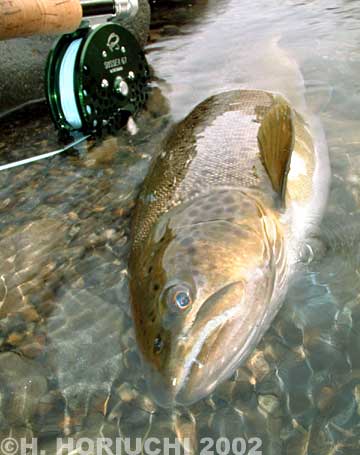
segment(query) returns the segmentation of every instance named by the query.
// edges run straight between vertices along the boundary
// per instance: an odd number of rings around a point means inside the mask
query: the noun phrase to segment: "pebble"
[[[353,391],[355,399],[357,406],[357,412],[360,417],[360,384],[358,384],[354,387],[354,391]]]
[[[30,306],[28,306],[26,307],[20,311],[20,313],[27,322],[39,322],[41,318],[41,317],[34,307]]]
[[[13,332],[7,337],[6,342],[6,343],[15,347],[19,345],[24,338],[25,337],[25,333]]]
[[[173,25],[165,25],[164,27],[163,25],[163,30],[166,35],[175,35],[179,34],[179,28],[177,26]]]
[[[46,339],[44,335],[35,335],[33,336],[25,337],[20,347],[19,345],[19,350],[25,357],[30,358],[36,358],[42,354],[44,352]]]
[[[346,429],[353,420],[357,412],[357,405],[356,400],[354,400],[353,390],[349,384],[340,390],[336,395],[328,416],[330,421],[334,423],[338,427]]]
[[[141,394],[136,398],[136,402],[137,406],[138,406],[145,411],[150,414],[154,414],[156,412],[157,408],[157,407],[153,400],[152,400],[147,396],[145,394]]]
[[[178,411],[174,411],[173,415],[173,419],[176,436],[181,443],[184,450],[184,455],[196,455],[198,451],[197,429],[195,416],[189,411],[184,411],[182,412]]]
[[[290,319],[290,315],[287,315],[287,317],[279,321],[276,328],[280,336],[284,341],[287,345],[293,347],[301,345],[303,342],[303,330],[296,325],[292,319]]]
[[[312,397],[306,389],[301,388],[297,388],[289,391],[288,404],[289,410],[291,415],[300,418],[300,417],[305,418],[309,411],[312,415],[315,413],[313,403]]]
[[[251,356],[247,362],[246,364],[249,369],[252,373],[257,382],[261,382],[270,371],[270,366],[266,359],[265,358],[264,352],[260,351],[255,351]]]
[[[331,455],[331,452],[334,448],[334,441],[331,435],[329,428],[325,426],[325,422],[316,422],[312,427],[309,440],[308,449],[308,454],[325,455]],[[336,452],[332,455],[337,455]]]
[[[267,395],[259,395],[258,398],[258,403],[260,408],[268,414],[276,414],[280,407],[280,403],[279,398],[274,395],[269,395],[271,394]]]
[[[125,402],[129,402],[134,400],[138,397],[138,393],[137,392],[130,384],[126,383],[124,383],[117,389],[117,393],[120,399]]]
[[[236,386],[234,387],[233,394],[232,396],[233,400],[238,400],[239,403],[243,403],[243,405],[249,405],[254,402],[256,398],[254,385],[250,381],[245,378],[241,379],[243,380],[238,380]]]
[[[313,370],[316,371],[328,369],[338,361],[340,360],[343,355],[331,342],[331,340],[325,339],[321,336],[317,338],[312,338],[309,342],[306,347],[310,364]]]
[[[283,455],[308,455],[308,447],[310,436],[310,432],[306,431],[295,431],[284,441],[283,448]]]
[[[152,90],[150,95],[146,104],[146,111],[154,117],[160,117],[168,114],[170,110],[170,106],[167,98],[163,95],[161,91],[158,87],[154,87]]]
[[[334,401],[334,399],[336,395],[336,390],[333,386],[329,385],[324,385],[320,390],[318,394],[315,397],[315,402],[318,409],[323,413],[327,413],[331,407]]]
[[[288,355],[289,349],[280,341],[278,337],[270,337],[269,335],[268,341],[265,345],[264,351],[264,355],[266,359],[271,359],[272,363],[278,364]]]
[[[106,138],[100,143],[93,146],[89,151],[86,157],[85,161],[81,162],[87,167],[94,167],[111,164],[114,161],[116,154],[121,153],[119,146],[117,137],[111,136]]]
[[[270,394],[276,396],[281,396],[284,392],[284,386],[282,382],[282,381],[277,373],[277,371],[273,371],[261,382],[257,384],[256,385],[256,393],[266,395]]]
[[[235,381],[228,380],[223,383],[219,385],[214,393],[214,398],[215,400],[219,399],[223,400],[227,402],[231,401],[232,395],[233,397],[233,392],[237,384]]]

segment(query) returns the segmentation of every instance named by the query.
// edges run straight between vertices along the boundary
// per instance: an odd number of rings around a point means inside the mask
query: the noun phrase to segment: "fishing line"
[[[79,38],[70,44],[65,53],[61,63],[59,75],[59,90],[61,107],[66,120],[74,129],[79,129],[82,127],[82,123],[76,102],[75,93],[75,81],[74,77],[75,71],[75,63],[79,48],[83,39]]]
[[[66,151],[75,146],[83,142],[88,139],[91,135],[86,135],[76,140],[70,144],[61,149],[50,152],[33,157],[17,161],[3,165],[0,166],[0,171],[17,167],[23,165],[38,161],[44,159],[51,157]]]

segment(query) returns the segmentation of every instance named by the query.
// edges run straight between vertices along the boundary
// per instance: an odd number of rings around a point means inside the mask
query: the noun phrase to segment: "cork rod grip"
[[[35,35],[55,35],[73,31],[77,29],[82,19],[82,9],[80,0],[0,0],[0,40]]]

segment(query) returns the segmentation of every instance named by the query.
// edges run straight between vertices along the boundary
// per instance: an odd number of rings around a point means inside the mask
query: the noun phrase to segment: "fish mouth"
[[[161,371],[152,371],[150,376],[149,390],[155,401],[162,407],[170,407],[178,405],[191,405],[213,392],[217,385],[229,377],[235,370],[243,358],[246,357],[260,338],[261,320],[263,316],[263,305],[255,312],[251,306],[246,304],[243,281],[239,281],[226,286],[209,298],[198,313],[194,323],[188,332],[178,338],[168,363]]]
[[[215,341],[208,343],[209,338],[216,338],[221,330],[225,322],[226,314],[217,320],[213,320],[208,323],[207,331],[200,336],[192,346],[189,353],[185,356],[174,354],[170,364],[166,369],[161,372],[151,372],[150,393],[158,404],[163,407],[170,407],[176,405],[190,405],[207,395],[215,388],[217,381],[214,384],[208,381],[205,382],[199,372],[208,367],[199,358],[203,357],[201,354],[211,346]],[[199,376],[199,380],[194,380],[195,376]]]

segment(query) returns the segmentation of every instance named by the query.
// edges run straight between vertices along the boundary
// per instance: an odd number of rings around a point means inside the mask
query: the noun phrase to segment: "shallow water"
[[[164,437],[189,437],[195,454],[205,447],[201,437],[262,438],[262,454],[321,455],[359,454],[360,450],[360,302],[359,293],[360,159],[357,150],[360,140],[360,86],[358,79],[360,64],[360,5],[356,1],[226,0],[214,2],[177,2],[170,12],[161,5],[155,13],[148,58],[156,73],[154,93],[147,111],[139,119],[140,133],[133,137],[124,132],[99,144],[87,144],[70,154],[0,174],[0,437],[38,437],[38,448],[56,454],[56,437]],[[307,104],[320,117],[324,125],[331,159],[332,181],[329,202],[319,238],[313,243],[314,255],[294,279],[283,308],[253,355],[231,380],[220,386],[211,397],[174,414],[157,408],[147,396],[135,343],[128,303],[127,270],[129,223],[136,193],[154,153],[171,122],[182,117],[207,96],[229,88],[255,87],[282,91],[300,109],[299,91],[304,82]],[[1,124],[0,145],[1,162],[57,148],[56,137],[43,109],[28,110],[24,118]],[[167,106],[158,89],[170,102],[170,122]]]

